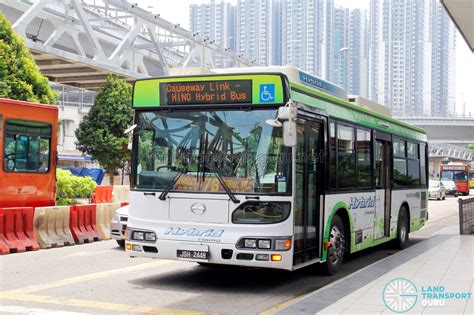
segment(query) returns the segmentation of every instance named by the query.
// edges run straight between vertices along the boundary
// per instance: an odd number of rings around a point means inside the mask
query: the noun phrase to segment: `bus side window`
[[[28,136],[22,135],[17,135],[16,138],[16,147],[15,166],[15,170],[18,171],[23,171],[29,169],[27,168],[28,152]]]
[[[353,188],[356,186],[355,157],[355,128],[339,124],[338,125],[337,131],[338,163],[338,189],[344,189]]]
[[[420,182],[421,186],[426,186],[427,182],[426,165],[426,149],[425,144],[420,144]]]
[[[4,148],[4,170],[11,171],[13,171],[15,167],[15,137],[12,135],[7,135],[6,137],[5,135]]]
[[[50,166],[49,163],[50,142],[50,139],[42,138],[40,138],[39,149],[39,153],[38,151],[39,157],[39,165],[38,170],[41,172],[46,172],[48,171]]]
[[[372,146],[371,145],[371,135],[370,131],[359,129],[357,129],[357,184],[358,188],[363,189],[371,188],[372,184],[371,159],[372,154],[371,153]]]
[[[394,180],[394,186],[399,187],[403,187],[408,186],[407,179],[407,171],[406,148],[406,141],[404,140],[394,138],[393,145],[394,165],[394,172],[393,176]]]

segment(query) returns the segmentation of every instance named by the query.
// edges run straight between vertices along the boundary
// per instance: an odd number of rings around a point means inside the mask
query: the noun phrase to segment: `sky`
[[[464,108],[463,103],[465,103],[465,112],[474,116],[474,90],[473,86],[474,78],[474,55],[470,50],[467,44],[459,33],[457,33],[456,40],[456,108],[457,113],[462,113]],[[163,1],[149,0],[136,0],[139,6],[155,13],[159,13],[162,18],[174,23],[178,23],[183,27],[189,29],[189,4],[199,4],[209,2],[205,0],[183,0]],[[335,0],[335,5],[351,8],[360,8],[368,10],[369,6],[369,0]],[[230,3],[236,4],[238,0],[229,0]]]

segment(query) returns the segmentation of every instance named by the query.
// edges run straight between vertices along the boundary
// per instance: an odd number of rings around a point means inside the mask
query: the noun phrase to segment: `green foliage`
[[[0,97],[9,98],[18,100],[29,101],[48,104],[52,104],[58,99],[58,94],[49,86],[47,78],[41,74],[40,70],[36,64],[31,53],[24,45],[23,39],[19,35],[15,34],[9,22],[4,15],[0,12]]]
[[[469,149],[474,150],[474,144],[468,144],[465,146]]]
[[[99,91],[94,104],[87,116],[82,121],[76,131],[76,136],[78,140],[76,144],[77,149],[82,152],[90,155],[103,166],[110,177],[113,185],[113,175],[119,167],[121,169],[130,158],[130,152],[127,148],[128,140],[128,136],[123,133],[132,123],[133,119],[133,111],[131,105],[131,86],[127,83],[118,79],[116,75],[109,75],[105,84]]]
[[[74,198],[89,198],[94,191],[96,187],[96,183],[89,177],[82,177],[74,176],[70,171],[61,169],[57,169],[57,188],[56,203],[58,206],[74,204]]]

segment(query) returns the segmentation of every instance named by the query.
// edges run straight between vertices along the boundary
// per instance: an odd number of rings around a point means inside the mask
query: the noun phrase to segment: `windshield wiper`
[[[234,194],[230,189],[223,179],[219,172],[217,168],[214,168],[213,164],[211,163],[208,164],[210,165],[212,170],[215,171],[215,174],[220,183],[226,192],[227,194],[234,203],[240,203],[240,200],[237,199]],[[202,171],[205,173],[205,170]]]
[[[159,199],[163,201],[165,200],[167,195],[169,192],[174,186],[181,176],[187,172],[187,170],[183,170],[185,171],[180,171],[173,179],[171,183],[166,187],[164,191],[160,194]]]

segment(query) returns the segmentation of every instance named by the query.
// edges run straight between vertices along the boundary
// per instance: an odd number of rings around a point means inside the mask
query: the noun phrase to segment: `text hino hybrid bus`
[[[133,131],[133,153],[127,251],[132,256],[194,261],[203,264],[220,264],[293,270],[318,262],[324,262],[328,273],[335,273],[342,262],[343,256],[390,240],[400,247],[406,245],[408,234],[421,228],[427,219],[427,139],[423,130],[388,117],[363,105],[349,102],[344,89],[291,67],[267,68],[229,69],[193,75],[137,80],[134,85],[133,100],[136,127]]]

